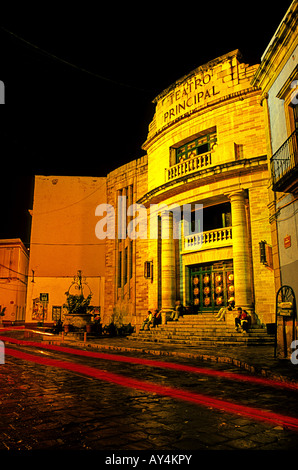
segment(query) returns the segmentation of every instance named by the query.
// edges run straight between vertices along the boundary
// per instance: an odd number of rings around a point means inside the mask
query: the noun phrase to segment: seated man
[[[238,307],[238,314],[236,318],[235,319],[235,331],[236,329],[238,332],[238,328],[241,327],[243,331],[243,332],[247,332],[249,325],[249,318],[247,312],[240,307]]]
[[[183,307],[181,303],[181,301],[176,301],[176,303],[175,312],[174,310],[171,316],[171,320],[178,321],[179,317],[182,316],[183,316]]]
[[[153,327],[155,327],[160,324],[161,324],[161,313],[160,311],[156,309],[153,315]]]
[[[241,321],[241,325],[243,332],[245,332],[247,333],[249,326],[249,318],[247,313],[244,309],[243,311],[240,319]]]
[[[229,301],[228,303],[228,307],[222,307],[219,311],[215,316],[216,318],[217,316],[217,321],[225,320],[225,316],[227,311],[232,311],[234,309],[235,303],[234,301]]]
[[[148,314],[144,321],[140,330],[140,331],[144,331],[145,327],[146,326],[148,327],[145,329],[149,330],[149,327],[152,323],[152,312],[150,311],[148,311]]]

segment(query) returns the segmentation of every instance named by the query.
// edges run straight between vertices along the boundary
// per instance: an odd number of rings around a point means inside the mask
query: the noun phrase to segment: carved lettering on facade
[[[169,122],[173,119],[190,110],[204,105],[206,101],[215,96],[220,94],[220,90],[215,81],[210,73],[197,75],[178,86],[164,97],[159,104],[162,108],[163,121],[162,124],[165,124]]]

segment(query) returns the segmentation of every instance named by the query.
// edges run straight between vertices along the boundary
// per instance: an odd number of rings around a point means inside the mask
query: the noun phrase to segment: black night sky
[[[30,218],[28,211],[32,206],[33,174],[104,176],[113,169],[144,154],[141,147],[146,138],[148,127],[154,112],[152,101],[163,89],[198,66],[235,49],[240,49],[244,61],[251,64],[258,63],[271,38],[290,5],[292,0],[277,2],[262,0],[243,4],[239,1],[223,2],[173,2],[145,3],[127,2],[103,4],[93,2],[92,7],[85,2],[74,6],[66,13],[58,9],[42,7],[38,10],[25,6],[9,17],[2,15],[0,23],[1,69],[0,79],[5,83],[5,105],[1,114],[1,181],[2,199],[0,225],[0,238],[21,238],[27,245],[29,241]]]

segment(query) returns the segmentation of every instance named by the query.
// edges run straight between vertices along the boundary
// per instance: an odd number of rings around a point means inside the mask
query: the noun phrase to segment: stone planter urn
[[[73,327],[73,329],[85,329],[87,325],[89,325],[90,324],[92,315],[87,313],[71,313],[66,315],[65,316],[63,326],[69,326],[69,325]]]

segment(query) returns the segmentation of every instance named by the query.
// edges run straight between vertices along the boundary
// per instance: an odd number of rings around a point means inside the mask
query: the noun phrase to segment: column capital
[[[246,196],[246,190],[244,189],[238,188],[240,189],[236,189],[226,193],[224,194],[230,199],[235,196],[241,197],[245,198]]]

